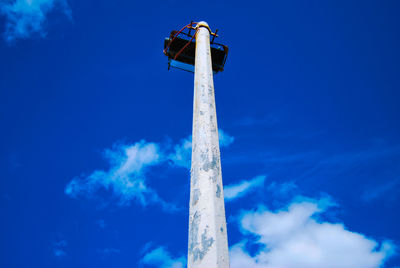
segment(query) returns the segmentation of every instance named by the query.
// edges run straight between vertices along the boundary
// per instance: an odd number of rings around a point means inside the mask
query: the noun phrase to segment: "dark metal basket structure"
[[[172,67],[180,69],[187,71],[194,72],[195,56],[195,50],[196,44],[195,40],[196,28],[192,26],[196,23],[192,23],[186,26],[180,31],[172,31],[169,38],[165,38],[164,45],[164,53],[168,58],[168,69]],[[210,45],[211,49],[212,67],[214,74],[224,70],[224,66],[227,58],[228,51],[228,47],[224,45],[214,42],[215,37],[217,37],[217,29],[216,32],[210,34],[213,36]],[[184,32],[185,29],[188,29],[188,32]],[[194,29],[193,35],[191,34]]]

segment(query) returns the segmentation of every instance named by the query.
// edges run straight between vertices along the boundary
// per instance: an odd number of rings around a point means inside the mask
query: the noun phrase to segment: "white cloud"
[[[186,138],[181,140],[180,143],[174,146],[174,152],[169,155],[168,158],[172,161],[175,166],[184,167],[190,169],[191,161],[192,141],[192,136],[190,136]]]
[[[172,257],[170,253],[163,247],[159,247],[145,254],[141,261],[144,264],[160,268],[184,268],[186,265],[186,258],[182,256],[176,258]]]
[[[147,169],[152,166],[156,165],[163,161],[163,157],[158,145],[154,143],[148,143],[143,141],[130,145],[124,145],[122,144],[116,145],[110,150],[106,150],[104,154],[110,165],[109,171],[96,170],[88,176],[84,178],[75,178],[66,186],[65,193],[72,197],[84,196],[91,197],[98,191],[102,189],[112,191],[115,196],[120,200],[120,204],[129,204],[130,201],[134,200],[145,206],[151,203],[161,203],[166,210],[172,210],[174,207],[166,203],[157,195],[155,191],[147,186],[145,174]]]
[[[227,147],[233,143],[234,142],[234,138],[235,137],[231,136],[221,129],[218,130],[219,136],[219,142],[221,147]]]
[[[175,166],[184,167],[190,169],[191,161],[192,141],[192,137],[191,135],[186,138],[181,140],[180,143],[174,146],[174,152],[169,155],[168,157],[172,162]],[[224,131],[220,129],[218,130],[219,136],[220,147],[227,147],[233,143],[234,141],[234,137],[229,135]]]
[[[6,26],[5,37],[6,41],[11,42],[19,38],[23,39],[28,38],[33,34],[36,33],[44,37],[46,33],[43,26],[46,21],[46,17],[49,13],[57,8],[61,10],[70,18],[70,9],[66,0],[12,0],[8,1],[0,1],[0,13],[6,17]]]
[[[231,268],[238,268],[250,267],[255,268],[371,268],[381,267],[386,259],[395,253],[395,247],[390,241],[384,241],[380,245],[375,241],[364,236],[364,235],[346,230],[343,224],[333,223],[317,220],[317,216],[322,216],[333,203],[328,199],[315,200],[305,199],[294,202],[284,209],[274,212],[261,207],[256,211],[245,211],[240,218],[240,226],[242,233],[256,235],[258,238],[256,242],[261,248],[256,254],[252,255],[247,252],[245,240],[231,247]]]
[[[231,201],[240,197],[242,197],[248,193],[254,190],[255,188],[263,186],[266,178],[266,176],[261,175],[263,176],[258,176],[250,180],[244,180],[241,182],[237,184],[232,185],[228,185],[224,187],[224,197],[226,201]]]

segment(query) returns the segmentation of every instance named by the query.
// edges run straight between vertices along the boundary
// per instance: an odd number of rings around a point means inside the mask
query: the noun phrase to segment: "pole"
[[[188,260],[188,268],[229,268],[229,258],[222,179],[217,121],[214,91],[212,66],[210,44],[210,29],[207,23],[201,22],[197,24],[195,66],[194,100],[193,115],[192,154],[191,179],[190,204],[189,227]]]

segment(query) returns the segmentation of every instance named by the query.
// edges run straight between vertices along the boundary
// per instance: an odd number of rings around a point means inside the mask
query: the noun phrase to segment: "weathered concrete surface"
[[[195,71],[193,127],[192,154],[191,179],[190,208],[189,225],[188,260],[188,268],[229,268],[229,259],[223,190],[220,157],[218,131],[216,113],[210,45],[210,35],[207,23],[202,22],[198,24],[199,28],[196,35],[196,48]]]

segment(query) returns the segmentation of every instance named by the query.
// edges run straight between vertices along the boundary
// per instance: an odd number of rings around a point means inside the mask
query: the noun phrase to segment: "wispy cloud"
[[[316,200],[299,198],[286,208],[276,211],[270,211],[262,207],[255,211],[247,211],[242,213],[239,223],[242,233],[258,237],[254,242],[260,246],[260,250],[252,255],[246,249],[246,240],[231,247],[231,267],[277,268],[289,267],[294,268],[332,268],[337,267],[350,268],[380,268],[386,260],[396,252],[396,248],[392,242],[384,240],[381,244],[360,234],[347,230],[343,224],[317,220],[317,217],[322,215],[335,204],[329,199]]]
[[[141,261],[142,264],[144,264],[155,267],[162,268],[182,268],[186,266],[186,258],[182,256],[180,257],[173,257],[170,252],[169,253],[165,247],[158,247],[146,253],[143,257]]]
[[[323,171],[327,171],[327,175],[332,174],[335,176],[345,173],[349,174],[349,171],[353,171],[361,167],[367,167],[373,165],[377,163],[385,161],[389,158],[394,159],[394,158],[398,159],[400,155],[400,146],[394,146],[390,147],[375,147],[365,150],[361,151],[353,151],[334,154],[328,155],[314,154],[310,154],[308,159],[306,158],[303,160],[309,162],[314,162],[313,168],[310,169],[300,177],[297,179],[302,179],[307,178],[311,179],[314,175]]]
[[[237,184],[232,185],[228,185],[224,187],[224,196],[226,201],[231,201],[244,196],[258,187],[262,187],[266,178],[266,176],[262,175],[263,176],[258,176],[250,180],[244,180]]]
[[[179,144],[175,145],[173,153],[169,154],[168,158],[172,161],[173,165],[180,167],[189,168],[190,168],[191,160],[192,140],[192,136],[190,136],[186,138],[181,140]]]
[[[386,196],[392,192],[393,196],[398,196],[394,194],[400,192],[400,179],[395,179],[397,180],[392,180],[384,184],[369,189],[365,191],[362,195],[362,199],[367,202],[370,201],[374,200],[383,196],[388,197]]]
[[[71,19],[71,12],[68,4],[66,0],[4,0],[0,2],[0,14],[6,17],[6,24],[4,36],[7,42],[11,42],[17,39],[24,39],[28,38],[33,34],[38,34],[43,37],[47,35],[44,26],[48,14],[56,9],[60,10]]]
[[[280,150],[265,152],[258,151],[254,152],[247,152],[233,156],[229,154],[224,162],[232,164],[241,163],[261,164],[268,170],[271,177],[279,176],[283,180],[290,180],[304,189],[304,186],[314,184],[317,179],[319,184],[329,185],[330,182],[341,180],[358,181],[361,176],[365,185],[370,185],[367,189],[359,187],[352,190],[357,191],[357,195],[352,195],[353,197],[358,197],[363,201],[372,201],[377,199],[384,193],[388,193],[392,198],[389,200],[395,200],[400,190],[399,184],[392,177],[398,178],[400,174],[399,165],[395,165],[400,161],[400,145],[385,146],[383,145],[373,145],[369,148],[361,150],[330,152],[318,151],[301,151],[288,153],[284,153]],[[347,194],[352,194],[349,190]],[[380,177],[378,181],[376,177]]]
[[[148,143],[142,141],[137,143],[128,145],[121,144],[117,144],[111,149],[105,151],[104,156],[110,165],[109,170],[96,170],[86,177],[82,178],[75,178],[66,186],[65,193],[71,197],[77,198],[78,196],[91,197],[100,190],[103,189],[110,191],[118,198],[120,205],[129,204],[133,199],[144,206],[153,203],[161,203],[166,210],[172,209],[169,205],[159,197],[155,191],[146,185],[146,172],[149,167],[159,164],[163,160],[163,156],[157,144],[153,143]]]
[[[231,145],[234,141],[234,137],[230,135],[221,129],[218,130],[219,138],[219,142],[221,147],[227,147]]]

